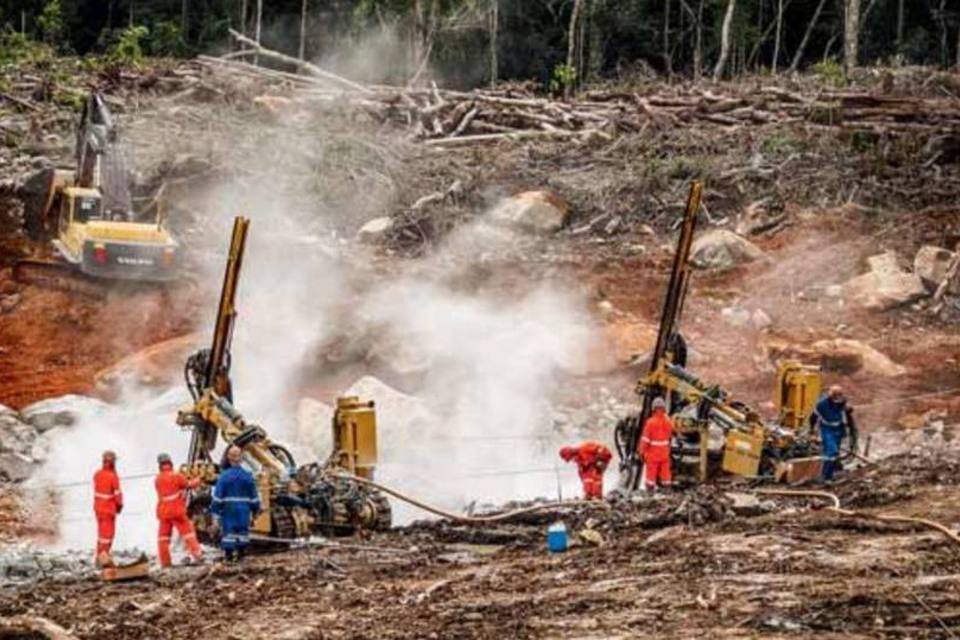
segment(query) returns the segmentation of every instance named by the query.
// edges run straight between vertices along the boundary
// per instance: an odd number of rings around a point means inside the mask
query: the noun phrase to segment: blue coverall
[[[211,513],[220,519],[221,535],[221,547],[228,557],[241,554],[248,544],[251,518],[259,513],[261,506],[255,481],[253,475],[241,466],[231,466],[221,472],[214,488],[211,507]]]
[[[838,403],[825,396],[818,402],[812,415],[815,425],[819,426],[823,456],[821,476],[822,480],[828,481],[833,479],[840,453],[840,446],[848,425],[847,409],[845,401]]]

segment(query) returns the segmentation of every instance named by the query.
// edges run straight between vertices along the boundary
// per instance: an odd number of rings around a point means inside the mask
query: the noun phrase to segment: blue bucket
[[[549,526],[547,532],[547,544],[548,550],[552,553],[560,553],[566,551],[568,547],[568,541],[567,528],[563,522],[556,522]]]

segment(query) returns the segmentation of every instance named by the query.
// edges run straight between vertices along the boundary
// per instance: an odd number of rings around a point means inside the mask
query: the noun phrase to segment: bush
[[[549,91],[555,95],[563,93],[569,88],[573,87],[577,78],[577,71],[574,67],[565,63],[559,63],[554,68],[549,83]]]
[[[844,76],[843,69],[839,62],[833,58],[827,58],[813,65],[813,70],[815,74],[823,84],[834,87],[841,87],[844,83]]]
[[[176,22],[170,21],[164,21],[156,24],[150,37],[149,42],[149,50],[152,56],[163,56],[176,57],[185,55],[186,51],[186,46],[179,26]]]
[[[119,39],[109,52],[109,56],[113,61],[124,64],[137,64],[142,60],[143,56],[141,41],[149,34],[149,30],[144,26],[134,26],[124,29],[121,33]]]
[[[44,42],[58,49],[64,31],[64,22],[62,9],[59,0],[50,0],[45,5],[37,21]]]

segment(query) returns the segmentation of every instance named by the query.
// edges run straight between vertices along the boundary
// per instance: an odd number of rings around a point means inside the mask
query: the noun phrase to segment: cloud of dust
[[[430,501],[458,509],[474,500],[491,501],[556,495],[561,479],[568,497],[576,484],[573,469],[562,469],[558,478],[556,448],[567,435],[553,432],[551,405],[561,373],[579,370],[597,335],[578,294],[534,283],[520,283],[510,292],[458,288],[451,279],[494,252],[520,240],[514,234],[481,222],[458,231],[445,246],[421,262],[392,267],[392,275],[375,275],[355,256],[358,249],[318,230],[318,217],[352,215],[361,222],[385,212],[369,208],[380,199],[368,193],[357,194],[366,205],[349,212],[309,209],[302,194],[278,189],[284,178],[267,168],[255,176],[220,183],[193,197],[205,213],[202,246],[192,247],[203,256],[200,279],[207,294],[196,312],[204,336],[211,335],[232,217],[240,212],[253,218],[237,300],[239,314],[232,349],[232,373],[237,407],[249,421],[261,424],[275,439],[296,445],[298,380],[314,349],[334,332],[374,333],[412,350],[429,365],[422,383],[412,394],[421,409],[381,416],[381,479]],[[179,387],[160,393],[128,388],[115,406],[85,400],[66,403],[79,416],[76,424],[53,435],[49,460],[36,482],[62,484],[92,477],[104,448],[117,450],[121,474],[154,472],[156,453],[167,450],[178,461],[184,458],[190,437],[174,424],[176,412],[188,399],[185,389]],[[117,548],[135,546],[152,550],[155,544],[155,496],[150,478],[124,482],[127,507],[118,522]],[[63,489],[59,547],[88,547],[95,538],[90,485]],[[278,134],[270,146],[257,151],[264,158],[283,153],[287,145],[312,144]],[[343,300],[349,296],[351,311],[344,317]],[[470,237],[481,238],[482,252]],[[328,422],[315,427],[328,431]]]

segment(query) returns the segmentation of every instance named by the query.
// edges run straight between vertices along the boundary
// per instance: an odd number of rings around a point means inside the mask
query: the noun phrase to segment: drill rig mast
[[[800,431],[817,400],[821,384],[820,369],[791,361],[780,363],[775,390],[775,404],[780,414],[775,422],[764,422],[758,413],[745,404],[735,400],[721,386],[706,384],[686,368],[687,347],[679,328],[690,276],[689,260],[702,192],[702,185],[695,181],[691,187],[663,306],[658,334],[648,373],[637,382],[636,391],[642,401],[639,413],[620,420],[616,427],[615,440],[621,463],[621,486],[632,491],[639,487],[642,464],[638,451],[638,443],[656,397],[663,397],[676,426],[670,454],[679,476],[694,475],[698,481],[706,480],[717,465],[725,472],[740,476],[785,476],[793,472],[790,461],[817,461],[815,444]],[[719,448],[711,444],[711,436],[719,436]],[[683,473],[690,465],[694,468],[691,474]]]
[[[232,335],[237,312],[235,302],[249,225],[249,219],[237,217],[234,224],[211,347],[197,352],[187,360],[185,378],[193,403],[178,413],[177,423],[191,431],[191,442],[184,470],[186,475],[203,479],[203,485],[191,495],[189,511],[202,535],[208,535],[210,495],[220,467],[211,456],[220,438],[225,445],[236,445],[243,450],[244,464],[254,471],[263,511],[251,524],[251,531],[261,538],[286,540],[318,533],[331,534],[351,533],[359,528],[386,529],[391,525],[391,510],[386,498],[378,491],[351,479],[349,473],[371,478],[376,457],[375,420],[372,402],[362,403],[354,397],[349,407],[340,402],[334,417],[335,450],[326,464],[314,463],[298,466],[289,450],[271,439],[263,428],[247,421],[235,407],[230,376]],[[345,439],[336,439],[340,430],[352,426],[351,456],[340,450]],[[362,450],[364,467],[358,471],[356,450]]]

